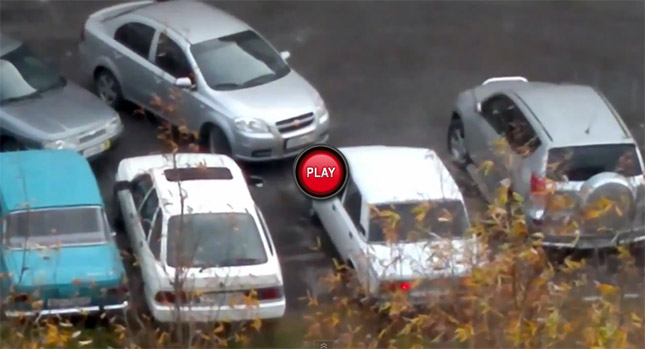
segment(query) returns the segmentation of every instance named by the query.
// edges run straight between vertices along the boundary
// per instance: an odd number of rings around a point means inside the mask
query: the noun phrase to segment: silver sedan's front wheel
[[[468,163],[469,157],[465,144],[463,122],[459,119],[453,119],[449,127],[448,134],[448,149],[451,155],[452,159],[454,163],[461,167],[465,167]]]
[[[96,74],[95,81],[96,88],[98,96],[107,104],[113,108],[117,108],[121,104],[122,100],[121,89],[119,84],[117,80],[112,73],[106,70],[102,70]]]

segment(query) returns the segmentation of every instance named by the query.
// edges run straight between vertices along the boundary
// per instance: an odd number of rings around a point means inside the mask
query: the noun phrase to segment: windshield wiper
[[[269,81],[275,77],[276,77],[276,73],[271,73],[262,75],[247,81],[242,84],[245,87],[249,87],[256,86]]]
[[[0,104],[4,104],[30,99],[41,98],[41,93],[38,91],[34,91],[34,92],[21,96],[4,99],[0,102]]]

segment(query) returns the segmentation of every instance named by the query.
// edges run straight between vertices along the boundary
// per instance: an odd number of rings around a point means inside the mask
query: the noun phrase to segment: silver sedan
[[[259,34],[243,22],[205,3],[194,1],[173,1],[165,2],[141,1],[112,6],[91,14],[85,24],[79,49],[87,70],[95,79],[98,95],[115,108],[122,100],[129,100],[175,125],[193,132],[207,151],[231,155],[238,159],[249,161],[262,161],[294,156],[310,144],[326,142],[328,138],[329,114],[319,93],[286,63],[289,52],[279,53]]]
[[[94,158],[111,148],[123,131],[123,126],[117,112],[105,104],[94,95],[62,77],[51,68],[39,60],[25,44],[9,36],[0,34],[0,151],[13,151],[23,149],[74,149],[87,158]]]

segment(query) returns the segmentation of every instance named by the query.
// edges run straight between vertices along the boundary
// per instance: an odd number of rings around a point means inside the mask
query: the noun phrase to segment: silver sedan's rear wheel
[[[452,159],[454,163],[460,167],[464,167],[468,164],[469,160],[469,156],[465,144],[463,122],[459,119],[453,119],[449,127],[448,132],[448,149],[450,153]]]
[[[113,108],[116,108],[120,106],[123,100],[121,89],[119,84],[117,80],[111,72],[107,70],[101,70],[96,74],[95,79],[95,84],[97,93],[100,98],[107,104]]]

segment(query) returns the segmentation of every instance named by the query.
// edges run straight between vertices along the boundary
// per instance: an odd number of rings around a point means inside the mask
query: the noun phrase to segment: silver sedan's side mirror
[[[289,51],[282,51],[280,54],[281,58],[286,61],[287,60],[289,59],[291,55]]]
[[[481,113],[482,111],[482,107],[481,102],[477,102],[475,108],[475,109],[477,113]]]
[[[175,83],[175,86],[182,89],[191,89],[193,85],[191,80],[187,77],[180,77],[182,78],[178,78]]]

